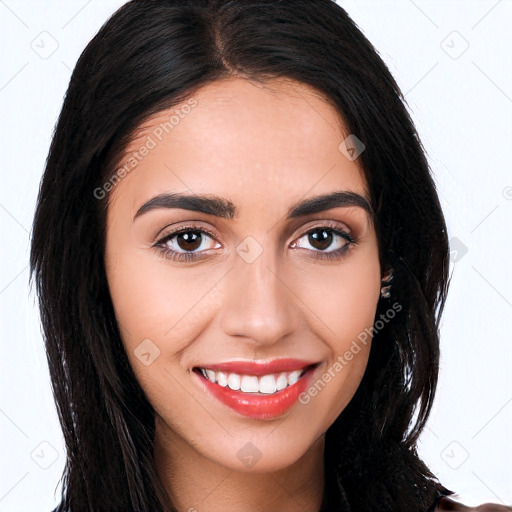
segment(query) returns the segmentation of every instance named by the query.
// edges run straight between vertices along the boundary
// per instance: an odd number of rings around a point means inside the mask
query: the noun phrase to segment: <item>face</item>
[[[109,287],[125,349],[136,376],[156,412],[157,437],[178,451],[236,471],[269,471],[284,468],[299,460],[322,436],[354,395],[366,368],[371,339],[361,343],[361,333],[373,325],[381,282],[377,240],[371,215],[367,210],[368,194],[363,173],[357,160],[350,159],[338,148],[347,135],[336,111],[307,85],[278,79],[263,85],[234,77],[202,88],[190,100],[153,116],[140,127],[125,155],[109,200],[105,262]]]

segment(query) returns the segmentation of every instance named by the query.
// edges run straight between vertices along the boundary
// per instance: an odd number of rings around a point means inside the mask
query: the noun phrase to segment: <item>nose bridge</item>
[[[246,337],[251,343],[261,345],[275,343],[295,329],[298,321],[298,312],[291,293],[280,274],[279,261],[274,252],[247,238],[237,249],[233,270],[228,275],[223,304],[221,325],[226,334]]]

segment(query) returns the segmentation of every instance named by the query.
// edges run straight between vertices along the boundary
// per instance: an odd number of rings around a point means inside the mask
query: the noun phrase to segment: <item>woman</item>
[[[439,353],[438,327],[448,288],[448,242],[445,222],[422,148],[395,82],[379,56],[343,10],[331,0],[309,1],[134,0],[122,7],[91,41],[76,65],[54,136],[40,192],[33,233],[31,265],[37,284],[53,387],[68,452],[62,501],[56,511],[253,511],[396,511],[463,510],[417,456],[416,442],[430,412],[437,381]]]

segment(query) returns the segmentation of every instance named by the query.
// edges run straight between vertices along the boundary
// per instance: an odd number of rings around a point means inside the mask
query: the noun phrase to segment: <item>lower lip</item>
[[[258,419],[269,419],[278,417],[294,405],[301,393],[305,391],[312,376],[315,366],[307,370],[296,383],[280,391],[272,394],[247,393],[240,391],[235,391],[228,387],[224,387],[212,382],[207,379],[199,372],[194,372],[214,397],[235,411],[247,417]]]

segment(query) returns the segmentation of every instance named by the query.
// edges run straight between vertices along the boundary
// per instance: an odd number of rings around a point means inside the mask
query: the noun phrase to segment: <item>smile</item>
[[[205,389],[216,399],[242,415],[257,419],[270,419],[281,415],[296,402],[300,394],[306,389],[311,376],[319,364],[290,359],[272,361],[268,363],[240,362],[232,362],[213,365],[198,366],[194,368],[194,374],[198,376]]]

